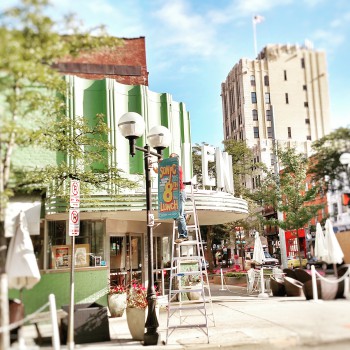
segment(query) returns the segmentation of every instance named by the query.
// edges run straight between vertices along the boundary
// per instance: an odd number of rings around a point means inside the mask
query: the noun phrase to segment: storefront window
[[[105,255],[103,249],[103,242],[104,238],[103,231],[103,222],[99,221],[81,221],[80,224],[79,236],[75,236],[75,266],[78,268],[83,267],[98,266],[105,265]],[[72,254],[71,249],[71,238],[68,232],[68,226],[67,221],[63,220],[59,221],[48,221],[48,240],[49,244],[48,255],[48,262],[49,268],[53,269],[66,268],[70,267]]]

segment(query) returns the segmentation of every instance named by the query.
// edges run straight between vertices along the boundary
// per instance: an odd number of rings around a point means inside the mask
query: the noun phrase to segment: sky
[[[52,0],[55,16],[75,12],[85,28],[92,27],[101,24],[105,25],[109,34],[118,37],[130,38],[144,36],[146,40],[146,57],[149,74],[149,90],[159,93],[168,92],[175,101],[184,103],[190,114],[191,124],[192,143],[207,143],[216,147],[221,147],[223,138],[222,104],[220,95],[222,83],[240,58],[255,59],[255,54],[252,18],[255,14],[261,16],[265,19],[256,26],[256,40],[258,53],[268,44],[304,44],[306,39],[311,41],[316,50],[325,51],[327,55],[332,130],[341,127],[350,127],[350,67],[350,0],[73,0]]]

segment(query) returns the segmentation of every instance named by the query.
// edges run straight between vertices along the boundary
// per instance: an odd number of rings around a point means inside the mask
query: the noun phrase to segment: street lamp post
[[[128,112],[123,115],[118,122],[118,126],[123,136],[129,140],[130,154],[133,158],[137,149],[144,153],[144,166],[146,186],[146,207],[147,237],[148,259],[148,282],[147,291],[148,313],[145,325],[147,331],[144,336],[144,345],[157,345],[159,336],[157,329],[159,325],[156,313],[156,295],[154,287],[153,264],[153,236],[154,216],[152,212],[151,183],[150,169],[151,165],[151,157],[155,155],[158,159],[162,159],[162,150],[169,146],[171,137],[168,129],[163,126],[156,126],[151,129],[147,138],[149,143],[142,147],[136,145],[134,141],[143,134],[145,129],[145,124],[142,116],[134,112]],[[157,153],[151,151],[150,146],[156,149]]]

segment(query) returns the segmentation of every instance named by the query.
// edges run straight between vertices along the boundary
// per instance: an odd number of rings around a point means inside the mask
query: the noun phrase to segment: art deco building
[[[255,60],[243,58],[234,66],[222,84],[221,93],[222,98],[224,139],[245,140],[248,146],[253,148],[255,161],[264,163],[272,168],[274,164],[272,141],[276,140],[277,146],[283,146],[292,147],[303,153],[310,155],[311,151],[311,143],[330,132],[330,121],[328,83],[326,56],[324,52],[314,50],[309,42],[303,46],[293,45],[266,45]],[[259,175],[255,174],[252,178],[246,178],[243,182],[246,187],[254,190],[259,180]]]

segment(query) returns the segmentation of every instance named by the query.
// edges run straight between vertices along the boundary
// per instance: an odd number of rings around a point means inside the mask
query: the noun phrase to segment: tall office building
[[[276,140],[277,145],[291,147],[310,156],[312,141],[319,139],[330,132],[330,124],[329,99],[326,56],[324,52],[314,50],[310,42],[302,46],[294,45],[266,45],[255,60],[251,60],[242,58],[231,70],[221,88],[224,135],[225,139],[244,140],[254,151],[255,160],[272,167],[274,163],[274,158],[272,150],[272,140]],[[245,180],[246,187],[254,189],[259,180],[257,175]]]

